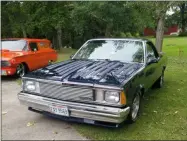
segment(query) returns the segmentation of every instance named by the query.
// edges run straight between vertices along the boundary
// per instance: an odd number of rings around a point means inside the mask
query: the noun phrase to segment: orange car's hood
[[[21,51],[13,51],[5,50],[1,50],[1,56],[2,54],[1,59],[2,60],[10,60],[15,57],[24,55],[25,54]]]

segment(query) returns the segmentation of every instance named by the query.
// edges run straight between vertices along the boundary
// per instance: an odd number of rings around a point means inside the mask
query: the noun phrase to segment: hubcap
[[[160,79],[160,86],[164,85],[163,84],[163,74]]]
[[[139,109],[140,105],[140,96],[138,93],[134,99],[132,107],[132,119],[136,119]]]
[[[23,64],[19,64],[21,65],[18,65],[17,70],[17,74],[22,77],[25,73],[25,69]]]

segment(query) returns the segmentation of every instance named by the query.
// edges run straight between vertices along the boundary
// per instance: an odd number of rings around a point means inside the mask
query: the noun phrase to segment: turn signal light
[[[126,95],[124,91],[123,90],[120,94],[120,104],[124,105],[125,103],[126,105]]]

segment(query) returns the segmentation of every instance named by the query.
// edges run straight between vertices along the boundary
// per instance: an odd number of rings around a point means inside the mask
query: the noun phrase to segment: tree
[[[180,7],[181,19],[181,25],[182,33],[186,32],[185,31],[186,26],[187,22],[186,23],[187,19],[187,2],[183,2],[178,6]]]
[[[143,3],[144,7],[142,10],[145,11],[150,12],[155,22],[156,30],[156,47],[159,52],[163,51],[162,50],[163,41],[164,35],[165,21],[166,17],[166,13],[169,9],[170,8],[177,5],[180,2],[170,1],[155,1],[153,2],[145,2]]]
[[[137,36],[143,32],[143,30],[146,26],[153,27],[157,27],[157,37],[156,46],[160,52],[162,44],[163,37],[163,33],[165,20],[165,14],[168,8],[177,2],[141,2],[115,1],[117,2],[111,1],[96,2],[90,1],[79,1],[75,2],[69,1],[64,2],[62,1],[26,1],[22,2],[16,1],[8,1],[6,2],[2,2],[2,37],[19,37],[42,38],[48,38],[53,42],[53,46],[58,49],[64,46],[70,46],[74,48],[78,48],[87,40],[91,38],[106,37],[126,37]]]
[[[2,1],[1,4],[2,9],[1,10],[1,31],[2,35],[1,36],[2,38],[11,37],[12,35],[12,31],[10,27],[11,27],[10,21],[9,18],[9,13],[7,9],[8,9],[7,5],[8,1]]]
[[[156,45],[157,49],[159,52],[162,51],[163,39],[165,23],[165,19],[167,10],[171,7],[172,2],[156,2],[155,5],[157,8],[155,11],[155,16],[157,20],[155,21],[157,21],[156,36]]]
[[[14,34],[18,34],[19,30],[20,31],[22,32],[22,36],[25,37],[27,37],[26,26],[25,24],[27,20],[27,16],[25,12],[26,12],[22,4],[24,3],[16,1],[15,1],[13,2],[7,2],[6,5],[7,9],[6,9],[9,14],[8,15],[9,21],[11,26],[10,26],[12,30],[13,35]]]

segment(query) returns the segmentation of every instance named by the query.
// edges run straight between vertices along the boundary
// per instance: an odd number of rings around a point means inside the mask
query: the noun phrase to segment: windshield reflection
[[[122,40],[94,40],[87,42],[75,55],[73,58],[74,59],[83,59],[102,60],[115,60],[125,62],[134,62],[143,63],[144,61],[144,56],[143,43],[140,41]]]
[[[2,48],[0,49],[4,50],[15,51],[20,51],[24,50],[25,47],[26,49],[27,44],[25,40],[3,40],[0,42],[2,42],[1,46]]]

